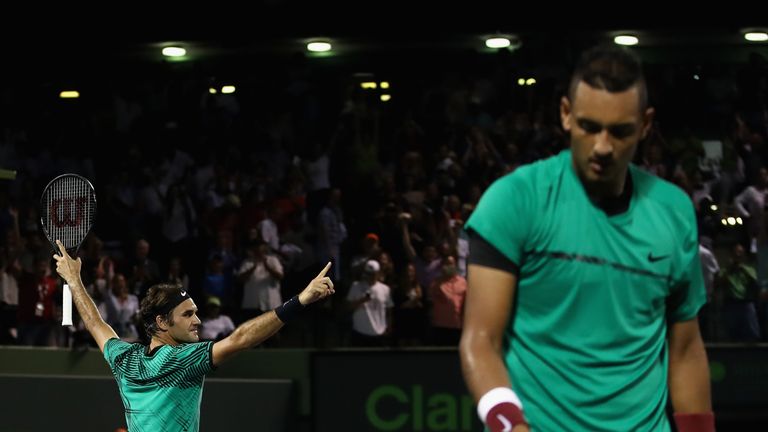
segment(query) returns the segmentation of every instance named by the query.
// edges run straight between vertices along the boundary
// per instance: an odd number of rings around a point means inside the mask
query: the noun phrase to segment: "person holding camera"
[[[352,311],[352,328],[350,345],[361,347],[380,347],[387,346],[392,326],[392,309],[394,305],[390,287],[376,279],[381,268],[379,262],[375,260],[368,260],[364,266],[362,278],[352,284],[346,298],[348,306]]]

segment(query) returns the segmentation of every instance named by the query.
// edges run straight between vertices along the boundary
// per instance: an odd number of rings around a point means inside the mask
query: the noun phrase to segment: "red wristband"
[[[490,432],[498,432],[509,431],[513,427],[520,424],[527,424],[527,423],[520,408],[512,403],[508,402],[503,402],[492,407],[485,420],[486,425]]]
[[[714,412],[708,412],[706,413],[690,413],[682,414],[674,413],[674,419],[678,432],[715,432]]]

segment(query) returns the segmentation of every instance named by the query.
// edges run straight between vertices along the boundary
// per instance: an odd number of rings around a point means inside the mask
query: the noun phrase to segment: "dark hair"
[[[568,96],[572,103],[578,83],[583,81],[591,87],[597,89],[605,90],[611,93],[623,92],[634,86],[638,87],[640,107],[641,111],[647,107],[648,101],[647,90],[640,60],[638,56],[627,48],[612,44],[602,44],[594,47],[582,53],[572,76],[569,87]]]
[[[165,310],[172,301],[180,296],[182,291],[182,286],[178,284],[161,283],[153,286],[148,290],[147,294],[141,302],[139,314],[147,337],[151,339],[159,330],[156,321],[156,316],[162,315],[164,320],[173,325],[172,313],[173,309],[167,311]]]

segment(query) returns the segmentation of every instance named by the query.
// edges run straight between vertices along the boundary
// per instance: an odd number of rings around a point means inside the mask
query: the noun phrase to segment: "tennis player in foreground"
[[[630,164],[639,143],[648,134],[655,110],[648,105],[646,85],[638,58],[629,50],[615,46],[598,46],[583,54],[560,106],[562,127],[570,136],[570,148],[551,158],[522,167],[490,185],[466,225],[471,234],[468,288],[460,351],[465,380],[478,405],[479,415],[491,431],[670,431],[665,409],[670,398],[675,420],[679,432],[713,432],[715,419],[711,409],[708,363],[696,316],[706,297],[699,257],[696,220],[691,200],[681,189]]]

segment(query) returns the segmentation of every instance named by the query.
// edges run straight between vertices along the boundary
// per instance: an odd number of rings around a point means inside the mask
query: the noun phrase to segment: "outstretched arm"
[[[242,324],[229,336],[214,344],[213,349],[213,365],[218,365],[241,351],[257,345],[270,337],[282,328],[285,323],[278,318],[277,309],[265,313]],[[334,286],[330,278],[325,276],[331,266],[330,261],[325,267],[308,285],[297,297],[286,302],[285,309],[289,307],[295,307],[299,305],[286,306],[292,302],[298,302],[301,306],[305,306],[328,296],[334,293]]]
[[[68,284],[72,293],[73,301],[87,329],[95,340],[100,350],[103,352],[105,343],[110,339],[118,337],[112,328],[101,317],[95,304],[85,289],[80,276],[81,266],[81,261],[79,257],[77,260],[72,259],[61,242],[58,239],[56,242],[61,254],[54,254],[53,257],[57,262],[56,269],[58,273]]]

